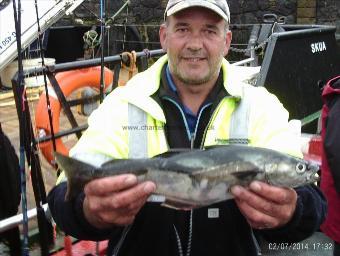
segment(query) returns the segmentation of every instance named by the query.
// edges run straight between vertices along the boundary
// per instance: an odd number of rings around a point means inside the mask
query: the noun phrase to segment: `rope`
[[[260,49],[264,50],[264,49],[266,45],[271,39],[271,35],[268,38],[259,44],[257,46],[245,49],[241,49],[233,47],[230,47],[230,50],[236,52],[241,53],[245,53],[253,51],[256,51]],[[275,28],[278,24],[279,23],[275,22],[274,23],[271,30],[271,34],[273,34],[275,29]]]
[[[129,2],[131,1],[127,0],[119,10],[112,16],[107,20],[105,24],[108,25],[115,21],[115,19],[124,9],[126,7],[131,3]]]
[[[229,49],[234,52],[243,53],[251,52],[252,51],[256,51],[260,49],[264,49],[267,43],[271,40],[271,36],[269,36],[266,40],[254,47],[242,49],[234,47],[230,47]]]
[[[126,9],[126,15],[124,25],[124,31],[123,40],[123,44],[122,48],[124,51],[125,47],[125,44],[127,31],[127,27],[126,25],[128,21],[127,16],[128,18],[129,13],[129,9],[127,4]]]
[[[189,232],[188,237],[188,241],[186,253],[185,255],[188,256],[190,256],[191,252],[192,238],[193,218],[193,210],[191,210],[190,215]],[[175,232],[178,248],[179,254],[179,256],[184,256],[182,244],[181,240],[179,236],[179,234],[175,225],[173,223],[173,227]]]
[[[94,49],[96,47],[100,45],[101,40],[101,36],[99,37],[98,33],[93,29],[90,30],[84,33],[83,38],[84,43],[88,46],[88,48]]]
[[[105,42],[104,38],[105,30],[105,0],[100,0],[100,12],[101,30],[101,66],[100,85],[100,103],[102,103],[104,99],[104,50]]]
[[[122,67],[127,69],[132,72],[134,71],[137,58],[136,56],[136,52],[134,51],[130,52],[132,53],[128,52],[124,52],[120,55],[121,59]]]
[[[43,71],[44,82],[44,86],[45,90],[47,107],[49,120],[49,124],[51,128],[51,134],[52,140],[53,150],[56,151],[56,144],[55,140],[54,131],[52,120],[52,114],[49,96],[47,83],[46,74],[46,69],[44,68]],[[44,53],[42,50],[42,36],[40,24],[39,19],[39,15],[38,11],[37,0],[35,0],[35,6],[36,14],[38,29],[38,45],[40,49],[40,55],[42,62],[42,67],[44,67],[45,67]]]
[[[25,129],[23,119],[24,121],[24,112],[22,108],[18,113],[20,128],[20,147],[19,152],[20,150],[19,160],[20,170],[21,192],[21,199],[23,219],[23,225],[22,256],[29,256],[28,237],[28,226],[27,203],[26,183],[25,160],[25,147],[24,142],[25,134]],[[17,10],[21,10],[21,2],[22,1],[18,0],[18,9],[16,7],[16,0],[13,0],[13,6],[15,26],[16,33],[17,37],[18,63],[18,80],[19,92],[24,87],[23,74],[22,54],[21,41],[21,11],[17,12]],[[21,92],[23,96],[24,94],[23,89]],[[21,98],[19,94],[18,102]]]
[[[44,209],[41,206],[47,202],[46,197],[46,192],[40,164],[38,155],[37,154],[37,147],[34,141],[34,132],[33,132],[31,120],[29,119],[30,124],[29,131],[32,133],[29,138],[30,146],[30,151],[31,159],[30,163],[32,166],[32,184],[34,192],[37,211],[38,226],[40,235],[39,239],[40,243],[41,255],[49,255],[49,246],[53,241],[53,228],[51,224],[47,220]],[[40,55],[42,63],[42,66],[46,68],[44,56],[43,50],[43,40],[42,42],[43,35],[40,24],[39,17],[37,0],[34,1],[35,4],[36,16],[38,28],[38,45],[40,49]],[[50,105],[48,91],[47,86],[46,69],[44,69],[43,72],[44,82],[46,94],[47,105],[49,112],[49,123],[51,127],[51,131],[53,147],[54,151],[56,150],[56,147],[52,122],[52,114],[50,109]],[[29,108],[26,113],[29,115]]]

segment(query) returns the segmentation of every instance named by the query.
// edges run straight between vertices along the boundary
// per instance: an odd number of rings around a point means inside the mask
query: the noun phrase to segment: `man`
[[[288,131],[288,114],[276,98],[263,88],[255,88],[242,82],[224,57],[228,52],[232,36],[228,28],[230,20],[229,8],[225,0],[212,1],[170,0],[165,10],[165,24],[160,27],[160,41],[167,54],[146,71],[132,78],[126,87],[116,89],[89,118],[89,127],[72,151],[72,156],[98,165],[111,158],[151,157],[173,148],[201,148],[211,145],[231,143],[238,140],[254,146],[268,147],[301,156],[298,142]],[[287,242],[298,241],[311,235],[319,226],[325,214],[325,201],[318,189],[313,186],[307,186],[296,190],[276,187],[255,181],[247,189],[239,186],[231,188],[235,199],[190,211],[179,211],[163,207],[147,200],[155,189],[155,184],[148,182],[138,183],[134,175],[122,175],[93,181],[87,184],[82,194],[72,202],[64,202],[66,182],[62,182],[49,193],[49,206],[57,224],[67,233],[82,239],[109,239],[109,255],[226,255],[257,255],[259,248],[255,236],[262,236],[271,242]]]
[[[322,134],[324,149],[322,157],[321,188],[327,199],[329,207],[328,208],[328,212],[325,220],[321,226],[321,230],[334,241],[333,256],[340,256],[340,216],[339,212],[340,202],[340,143],[339,145],[340,137],[340,89],[340,76],[337,76],[329,81],[323,90],[323,94],[322,95],[324,104],[322,114]]]

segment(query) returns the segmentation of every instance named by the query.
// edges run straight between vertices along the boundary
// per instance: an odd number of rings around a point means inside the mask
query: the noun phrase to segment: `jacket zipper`
[[[207,133],[208,130],[211,125],[212,122],[217,114],[217,111],[221,105],[224,99],[228,98],[232,98],[232,96],[227,96],[222,99],[221,100],[215,109],[211,117],[210,118],[208,123],[203,134],[201,142],[200,149],[203,149],[204,148],[204,144]]]
[[[206,126],[205,130],[203,134],[202,141],[200,147],[200,149],[202,149],[204,148],[204,144],[207,132],[212,122],[212,121],[215,117],[217,113],[217,111],[222,103],[223,100],[227,98],[231,98],[231,96],[226,96],[220,101],[209,121],[207,126]],[[255,246],[256,252],[258,256],[262,255],[262,251],[258,241],[256,237],[252,228],[253,227],[250,227],[251,231],[251,236]]]
[[[199,113],[196,124],[195,129],[193,133],[191,133],[184,113],[181,107],[177,102],[170,98],[166,96],[163,98],[171,102],[177,107],[181,114],[184,122],[189,141],[190,141],[191,149],[194,149],[194,144],[196,137],[198,127],[203,111],[209,106],[213,103],[209,103],[202,107]],[[193,210],[191,210],[190,214],[189,231],[187,248],[186,252],[186,256],[190,256],[191,252],[192,238],[193,216]],[[178,244],[179,254],[181,256],[183,256],[183,250],[181,241],[175,225],[173,225]]]
[[[204,110],[205,109],[209,106],[213,104],[211,103],[209,103],[202,107],[200,111],[198,116],[197,121],[194,132],[192,134],[190,131],[189,126],[186,119],[185,115],[180,105],[174,100],[167,96],[166,96],[163,98],[171,102],[177,107],[181,114],[186,129],[187,135],[191,145],[191,149],[195,148],[194,147],[194,142],[196,138],[196,135],[197,131],[201,116]]]
[[[174,100],[167,96],[164,96],[164,100],[165,99],[169,101],[175,105],[179,110],[182,116],[182,120],[183,119],[187,134],[189,142],[190,141],[192,140],[192,133],[191,135],[190,130],[184,113],[180,105]]]
[[[262,254],[261,248],[257,239],[255,235],[252,227],[250,226],[251,233],[252,239],[254,243],[257,255],[259,256],[263,255]]]
[[[118,254],[121,248],[126,237],[132,226],[132,224],[127,226],[123,229],[122,234],[122,235],[120,239],[114,249],[114,251],[112,255],[113,256],[118,256]]]

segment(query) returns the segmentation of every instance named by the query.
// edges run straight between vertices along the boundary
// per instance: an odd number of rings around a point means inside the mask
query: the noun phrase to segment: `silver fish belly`
[[[80,193],[87,182],[97,178],[127,173],[134,173],[140,181],[150,180],[154,182],[157,188],[155,193],[166,198],[162,205],[178,209],[190,209],[205,206],[232,198],[230,191],[231,186],[236,185],[246,186],[251,182],[255,180],[266,182],[273,185],[287,187],[296,187],[317,181],[316,173],[320,169],[315,165],[304,160],[284,154],[274,150],[247,146],[232,145],[209,148],[204,150],[190,151],[164,158],[160,156],[148,159],[137,159],[115,160],[110,161],[97,168],[77,160],[56,153],[56,161],[66,173],[68,180],[68,190],[66,199],[70,199]]]

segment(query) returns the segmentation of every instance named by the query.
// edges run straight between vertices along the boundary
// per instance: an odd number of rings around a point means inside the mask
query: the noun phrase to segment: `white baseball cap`
[[[169,0],[165,10],[164,16],[164,20],[166,17],[170,16],[180,11],[190,7],[195,7],[195,6],[209,9],[213,11],[219,15],[225,20],[229,23],[230,23],[230,13],[228,5],[226,0]]]

